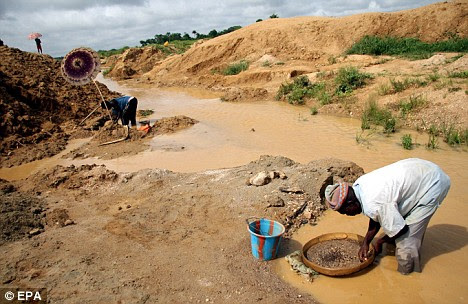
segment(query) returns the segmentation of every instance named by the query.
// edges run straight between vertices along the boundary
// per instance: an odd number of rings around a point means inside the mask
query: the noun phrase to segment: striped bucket
[[[253,256],[258,259],[266,261],[276,258],[279,249],[282,236],[285,231],[285,227],[281,223],[271,220],[262,218],[251,221],[253,219],[247,219],[248,227],[251,237],[251,248]]]

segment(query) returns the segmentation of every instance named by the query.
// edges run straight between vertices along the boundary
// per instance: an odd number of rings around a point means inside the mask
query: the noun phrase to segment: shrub
[[[411,150],[413,145],[412,140],[411,134],[406,134],[401,137],[402,142],[402,145],[404,149]]]
[[[361,129],[369,129],[371,124],[379,125],[384,127],[384,132],[388,133],[395,132],[396,128],[396,120],[388,109],[380,109],[375,101],[370,101],[367,105],[361,117]]]
[[[125,47],[118,49],[112,48],[114,49],[108,50],[98,50],[97,52],[101,58],[106,57],[108,57],[112,55],[122,54],[124,51],[130,48],[129,46],[125,46]]]
[[[304,104],[306,98],[319,96],[325,89],[324,83],[311,83],[307,76],[303,75],[295,78],[291,83],[282,83],[276,95],[276,99],[279,100],[285,97],[289,103],[294,104]]]
[[[393,88],[393,92],[397,93],[400,92],[404,91],[407,87],[407,83],[405,81],[401,81],[393,79],[391,79],[390,82]]]
[[[361,87],[365,85],[367,79],[371,79],[374,77],[370,74],[366,73],[362,73],[355,67],[345,67],[339,69],[338,74],[335,79],[337,86],[336,92],[339,94],[344,94],[352,92],[355,89]]]
[[[310,113],[311,115],[315,115],[318,114],[318,110],[317,107],[313,106],[315,107],[311,107],[310,109]]]
[[[462,142],[460,132],[453,127],[453,125],[450,125],[444,132],[444,141],[448,144],[452,146],[463,143]]]
[[[441,76],[437,73],[432,73],[434,74],[431,74],[427,76],[428,80],[431,80],[429,81],[433,82],[437,81],[440,77]]]
[[[466,71],[456,72],[450,72],[448,75],[449,78],[468,78],[468,70],[464,70]]]
[[[396,128],[396,120],[395,118],[391,116],[383,121],[384,133],[391,133],[395,132]]]
[[[408,101],[403,100],[401,101],[400,102],[399,106],[402,116],[405,116],[414,109],[415,109],[424,105],[428,102],[427,101],[422,95],[411,95]]]
[[[105,76],[111,72],[115,66],[116,65],[112,65],[112,66],[107,69],[106,69],[102,72],[103,76]]]
[[[438,147],[438,140],[437,136],[433,134],[429,134],[429,139],[426,147],[431,150],[437,149]]]
[[[227,68],[223,70],[223,75],[236,75],[243,71],[247,70],[249,66],[249,62],[244,60],[242,60],[236,63],[230,64]]]
[[[378,91],[379,95],[383,96],[386,95],[390,94],[391,93],[391,89],[389,85],[385,84],[381,84],[380,86],[379,84]]]
[[[448,40],[431,43],[425,43],[416,38],[379,37],[373,36],[366,36],[351,46],[345,53],[350,54],[387,55],[397,55],[413,59],[429,58],[435,52],[468,52],[468,39],[454,36],[448,38]]]

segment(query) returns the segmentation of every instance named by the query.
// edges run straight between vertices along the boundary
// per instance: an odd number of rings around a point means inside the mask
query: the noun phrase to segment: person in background
[[[35,38],[36,45],[37,47],[38,53],[42,54],[42,50],[41,41],[39,38]]]
[[[109,101],[101,102],[101,108],[106,109],[112,110],[113,121],[117,122],[120,118],[122,125],[127,126],[131,123],[132,127],[136,127],[136,114],[138,101],[136,97],[130,96],[123,96],[121,97],[115,98]]]
[[[431,218],[448,193],[451,184],[450,179],[436,164],[422,159],[410,158],[383,167],[366,174],[357,179],[353,185],[344,182],[327,186],[325,193],[326,201],[331,209],[345,215],[354,216],[361,212],[369,218],[369,226],[363,242],[358,253],[361,262],[368,258],[369,246],[381,227],[386,234],[374,242],[376,254],[381,252],[383,243],[396,243],[396,256],[398,264],[398,271],[403,274],[408,274],[414,271],[421,272],[420,257],[420,251],[426,229]]]

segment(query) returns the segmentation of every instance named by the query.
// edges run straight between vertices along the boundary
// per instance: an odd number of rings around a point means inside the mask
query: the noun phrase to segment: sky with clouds
[[[32,52],[36,51],[35,43],[26,37],[32,32],[38,32],[44,35],[41,39],[44,52],[54,57],[63,56],[73,48],[85,46],[98,50],[105,50],[127,46],[140,46],[139,41],[151,38],[156,34],[174,33],[191,34],[193,30],[205,34],[214,29],[219,31],[237,25],[244,27],[253,23],[258,19],[268,19],[270,15],[275,14],[282,18],[301,16],[342,16],[368,12],[389,12],[409,9],[423,6],[441,1],[425,0],[266,0],[252,0],[248,1],[236,0],[172,0],[168,1],[154,0],[0,0],[0,38],[9,46]]]

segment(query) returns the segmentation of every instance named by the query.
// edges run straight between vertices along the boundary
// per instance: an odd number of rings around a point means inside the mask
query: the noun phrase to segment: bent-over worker
[[[117,122],[120,118],[123,126],[128,126],[131,121],[132,127],[136,127],[136,116],[137,106],[138,102],[136,97],[131,96],[124,96],[116,98],[109,101],[101,102],[101,106],[104,110],[107,106],[108,110],[112,109],[113,119]]]
[[[450,187],[450,178],[444,173],[440,167],[433,163],[422,159],[411,158],[402,160],[378,169],[364,175],[357,179],[353,185],[344,182],[327,186],[325,193],[326,200],[330,208],[342,214],[353,216],[362,213],[369,218],[369,226],[363,242],[358,253],[361,261],[367,259],[370,244],[381,227],[386,234],[374,242],[376,254],[381,252],[383,243],[396,243],[395,253],[398,264],[398,271],[404,275],[414,271],[421,272],[420,257],[420,251],[425,231],[432,216],[447,195]]]

